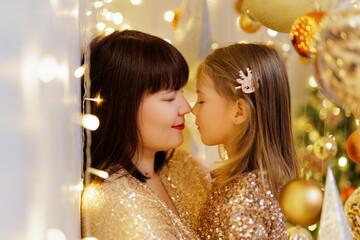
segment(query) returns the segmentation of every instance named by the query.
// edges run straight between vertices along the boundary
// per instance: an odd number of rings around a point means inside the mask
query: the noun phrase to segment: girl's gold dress
[[[278,240],[287,239],[286,230],[286,225],[278,202],[266,183],[264,189],[261,180],[261,176],[257,170],[253,172],[246,173],[220,187],[213,188],[204,209],[200,215],[201,223],[198,232],[202,239],[220,240],[231,239],[274,239]]]
[[[199,225],[199,216],[200,210],[207,198],[209,189],[209,177],[207,173],[197,161],[184,151],[176,150],[172,159],[161,169],[160,176],[165,187],[180,215],[175,214],[151,189],[129,174],[126,170],[122,169],[117,173],[112,175],[101,184],[90,184],[84,190],[82,200],[82,233],[83,237],[95,237],[100,240],[141,239],[164,239],[168,240],[177,239],[197,239],[196,230]]]

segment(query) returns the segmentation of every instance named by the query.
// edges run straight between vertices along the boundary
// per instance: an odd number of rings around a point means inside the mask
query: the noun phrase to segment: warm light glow
[[[94,131],[95,130],[98,128],[100,123],[98,118],[97,117],[97,116],[90,114],[84,114],[82,120],[82,124],[84,128]]]
[[[270,40],[268,40],[267,43],[267,45],[272,45],[274,42]]]
[[[268,29],[267,32],[269,36],[274,37],[278,35],[278,32],[270,29]]]
[[[121,30],[130,30],[131,28],[131,26],[127,24],[124,24],[121,28]]]
[[[169,22],[173,21],[175,14],[173,11],[166,11],[164,14],[164,19],[168,22]]]
[[[75,73],[75,77],[80,78],[84,75],[85,71],[84,67],[80,67],[76,69],[74,75]]]
[[[356,125],[359,126],[360,126],[360,124],[359,119],[356,119]]]
[[[291,50],[291,46],[287,43],[285,43],[282,45],[282,49],[287,52],[289,52]]]
[[[341,167],[345,167],[346,166],[348,162],[346,158],[344,157],[340,157],[338,161],[338,165]]]
[[[212,43],[211,45],[211,49],[214,50],[218,48],[219,48],[219,44],[217,43]]]
[[[92,11],[87,11],[86,14],[88,16],[90,16],[92,13]]]
[[[131,0],[131,2],[133,5],[137,5],[141,4],[142,0]]]
[[[43,58],[39,63],[37,71],[37,74],[40,80],[46,83],[51,81],[55,78],[57,74],[58,66],[57,62],[55,58],[50,56],[50,57]]]
[[[314,231],[317,227],[317,224],[313,224],[315,225],[308,226],[308,228],[310,231]]]
[[[113,22],[118,25],[122,23],[123,23],[123,15],[119,12],[117,12],[113,14]]]
[[[310,132],[309,135],[309,139],[313,142],[315,142],[319,137],[319,133],[316,131],[314,130]]]
[[[111,12],[107,12],[103,14],[105,15],[105,17],[108,21],[112,21],[113,19],[113,15],[115,15]]]
[[[83,183],[81,183],[77,185],[70,185],[68,189],[71,191],[82,191],[84,187]]]
[[[309,85],[314,88],[318,87],[317,86],[317,84],[314,77],[312,75],[309,79]]]
[[[93,168],[91,168],[91,167],[87,169],[88,172],[92,174],[96,175],[102,178],[107,179],[109,176],[107,172]]]
[[[85,98],[85,100],[94,101],[98,103],[99,103],[103,100],[100,98],[100,94],[99,96],[98,94],[96,98]]]
[[[102,22],[98,22],[97,25],[97,29],[101,31],[104,30],[104,29],[106,25]]]
[[[165,38],[164,40],[171,44],[171,41],[170,40]]]
[[[106,28],[105,30],[105,34],[106,36],[109,35],[115,31],[115,29],[113,28]]]
[[[66,238],[63,232],[57,229],[55,229],[51,228],[46,231],[46,240],[66,240]]]
[[[332,113],[335,115],[339,115],[341,110],[339,109],[341,108],[335,107],[332,109]]]
[[[103,2],[98,1],[94,3],[95,8],[99,8],[103,6]]]
[[[111,0],[106,0],[106,3],[111,3],[113,1]]]

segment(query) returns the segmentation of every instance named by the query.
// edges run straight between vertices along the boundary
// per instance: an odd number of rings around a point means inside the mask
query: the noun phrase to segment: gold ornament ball
[[[337,11],[327,15],[320,23],[312,38],[310,49],[310,66],[320,89],[325,95],[333,100],[342,107],[347,108],[353,111],[359,108],[360,100],[360,82],[359,78],[360,74],[360,61],[359,63],[360,41],[360,9],[349,6],[346,8],[341,8]]]
[[[253,17],[263,25],[271,29],[276,31],[285,33],[289,33],[293,22],[299,17],[309,12],[314,10],[314,0],[271,0],[267,1],[261,0],[244,0],[243,4],[252,17]],[[327,12],[332,9],[336,7],[338,0],[318,0],[319,5],[321,10]]]
[[[305,57],[309,57],[310,51],[310,44],[314,33],[323,17],[327,14],[322,11],[315,11],[306,14],[302,16],[295,20],[291,27],[290,34],[290,38],[296,51],[301,55]]]
[[[324,161],[328,160],[336,156],[337,151],[338,149],[335,140],[329,137],[320,137],[314,144],[313,153],[319,158]]]
[[[351,134],[348,139],[346,143],[346,150],[348,155],[351,160],[359,164],[360,164],[360,130],[357,130]]]
[[[242,9],[243,1],[244,0],[238,0],[236,1],[234,6],[237,13],[242,14],[243,12],[243,7]]]
[[[360,214],[360,187],[358,187],[349,197],[346,201],[344,205],[344,209],[346,217],[349,223],[350,228],[352,232],[354,239],[360,239],[360,222],[358,218],[359,218]]]
[[[240,19],[240,26],[243,31],[247,33],[254,33],[260,29],[261,25],[260,23],[255,20],[255,21],[250,18],[246,13],[242,13]]]
[[[288,240],[313,240],[313,238],[311,234],[308,230],[304,228],[299,226],[294,226],[296,227],[292,227],[288,229],[287,228],[287,232]]]
[[[312,180],[297,179],[287,183],[284,187],[281,192],[280,199],[280,206],[282,211],[288,220],[294,224],[304,226],[308,226],[317,223],[320,219],[321,212],[323,200],[323,190],[320,184]]]

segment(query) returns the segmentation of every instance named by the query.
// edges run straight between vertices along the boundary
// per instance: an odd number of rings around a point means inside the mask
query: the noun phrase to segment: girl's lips
[[[180,130],[183,130],[185,127],[184,123],[181,124],[176,126],[172,126],[172,128]]]

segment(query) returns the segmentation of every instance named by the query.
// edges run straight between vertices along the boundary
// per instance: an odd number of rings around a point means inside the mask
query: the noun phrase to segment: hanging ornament
[[[301,55],[305,57],[309,57],[310,45],[313,34],[322,19],[326,14],[325,12],[321,11],[315,11],[306,14],[300,17],[295,20],[291,27],[290,34],[290,38],[296,51]]]
[[[260,29],[261,25],[260,23],[255,20],[251,19],[246,13],[242,13],[240,19],[239,23],[242,30],[247,33],[254,33],[258,31]]]
[[[349,197],[346,201],[344,207],[345,214],[350,226],[354,239],[360,239],[360,187],[358,187]]]
[[[360,164],[360,130],[357,130],[351,134],[348,139],[346,143],[346,150],[348,155],[351,160],[359,164]]]
[[[280,206],[282,211],[288,220],[294,224],[305,226],[313,225],[319,221],[320,217],[321,210],[323,198],[323,192],[322,188],[320,184],[312,180],[297,179],[287,183],[284,187],[281,192],[280,199]]]
[[[288,229],[287,228],[287,232],[288,240],[313,240],[313,238],[311,234],[308,230],[304,228],[299,226],[294,226],[296,227],[292,227]]]
[[[314,0],[273,0],[269,1],[259,0],[244,0],[243,4],[252,17],[253,17],[264,26],[276,31],[285,33],[289,33],[292,23],[299,17],[303,15],[308,12],[313,11],[314,7]],[[327,12],[332,9],[337,5],[338,0],[318,0],[319,6],[321,10]]]
[[[243,12],[243,0],[237,0],[235,3],[234,7],[236,12],[240,14],[244,13]]]
[[[337,145],[334,139],[329,137],[320,137],[314,144],[314,148],[313,150],[315,155],[324,161],[328,160],[336,156],[337,150]]]
[[[340,195],[342,202],[345,202],[351,194],[355,191],[355,187],[351,186],[349,187],[344,188],[340,191]]]
[[[174,17],[172,21],[171,20],[171,24],[173,28],[173,29],[177,29],[178,23],[180,19],[181,14],[181,10],[182,9],[178,8],[174,10]]]
[[[320,89],[326,95],[334,100],[338,105],[343,106],[351,110],[359,108],[360,98],[360,61],[359,57],[360,47],[360,17],[360,10],[351,5],[346,8],[341,8],[341,11],[334,12],[329,14],[322,20],[314,34],[311,42],[310,51],[311,67],[316,80]]]

